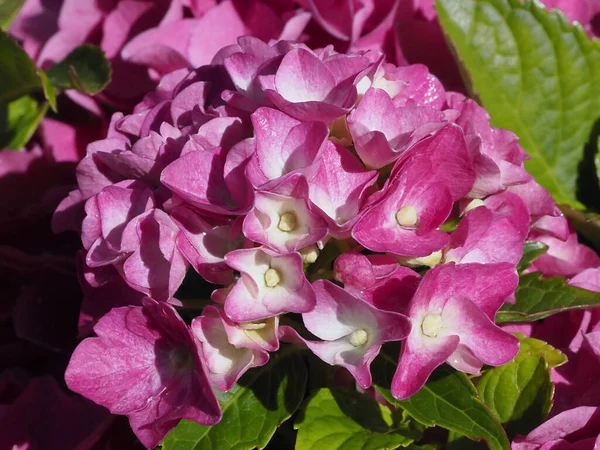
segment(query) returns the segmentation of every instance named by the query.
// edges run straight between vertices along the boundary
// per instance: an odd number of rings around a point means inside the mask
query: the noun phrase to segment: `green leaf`
[[[547,363],[549,369],[558,367],[566,363],[567,359],[566,355],[559,350],[550,345],[545,341],[532,338],[528,338],[519,333],[515,333],[519,338],[521,342],[520,347],[520,352],[518,356],[522,354],[537,354],[544,358]]]
[[[546,343],[536,339],[526,338],[521,335],[520,351],[514,360],[502,366],[492,368],[486,371],[479,381],[477,387],[481,398],[497,416],[511,439],[518,434],[526,435],[544,421],[551,407],[554,390],[549,369],[557,366],[566,362],[566,356]]]
[[[600,215],[597,213],[579,211],[567,205],[560,205],[561,210],[570,223],[575,227],[576,231],[588,240],[596,249],[600,249]]]
[[[111,70],[110,65],[103,52],[99,47],[91,45],[84,45],[75,49],[61,62],[54,65],[47,72],[48,76],[55,86],[63,88],[72,88],[91,95],[96,94],[103,90],[108,84],[111,78]]]
[[[596,141],[595,146],[594,159],[594,163],[596,175],[596,179],[600,181],[600,136]]]
[[[40,104],[35,100],[28,96],[24,96],[5,105],[0,105],[0,149],[7,149],[18,150],[24,147],[29,141],[31,137],[36,130],[42,118],[44,117],[48,107],[47,103]]]
[[[218,393],[223,412],[223,418],[219,423],[211,427],[203,426],[183,419],[163,441],[163,450],[193,450],[216,449],[247,450],[265,447],[281,423],[290,418],[300,405],[304,397],[307,379],[307,370],[301,354],[285,350],[273,356],[271,361],[265,366],[250,370],[228,393]]]
[[[436,425],[466,436],[473,440],[485,440],[492,450],[510,450],[510,444],[506,435],[499,422],[485,404],[478,398],[476,388],[464,373],[456,371],[445,365],[440,367],[432,374],[424,387],[408,399],[401,401],[395,399],[392,395],[389,387],[396,367],[397,356],[390,350],[392,346],[386,345],[379,357],[375,361],[372,367],[375,386],[390,403],[402,408],[420,423],[429,427]]]
[[[25,0],[0,0],[0,30],[6,31],[14,20],[20,10],[25,2]]]
[[[380,404],[367,395],[355,391],[324,388],[317,391],[307,403],[295,426],[298,432],[295,450],[327,449],[332,450],[366,450],[395,449],[399,447],[405,447],[421,436],[417,430],[411,428],[411,421],[405,417],[394,418],[389,408]]]
[[[474,93],[491,114],[493,125],[509,129],[519,135],[521,144],[532,158],[524,163],[529,172],[561,203],[577,204],[575,199],[578,165],[583,157],[583,150],[592,133],[593,126],[600,114],[600,41],[590,41],[581,26],[571,25],[559,11],[549,12],[533,1],[507,0],[437,0],[437,8],[440,21],[458,57],[467,70]]]
[[[543,254],[548,250],[548,246],[543,243],[534,241],[528,241],[524,243],[523,254],[521,259],[517,267],[518,272],[520,273],[529,268],[535,259]]]
[[[505,303],[496,316],[496,323],[530,322],[545,318],[559,312],[600,306],[600,293],[590,291],[567,285],[563,278],[541,278],[541,272],[535,272],[521,276],[516,292],[516,304]]]
[[[4,104],[23,96],[36,89],[41,88],[41,82],[38,76],[36,67],[34,63],[27,54],[12,38],[2,31],[0,31],[0,55],[2,55],[0,62],[0,104]]]
[[[39,69],[38,70],[38,75],[40,78],[44,94],[45,97],[53,111],[57,112],[56,88],[53,86],[45,72]]]

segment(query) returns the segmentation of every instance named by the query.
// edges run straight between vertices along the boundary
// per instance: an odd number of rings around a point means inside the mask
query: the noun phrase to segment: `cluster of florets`
[[[222,49],[209,66],[171,73],[128,117],[115,113],[107,139],[93,143],[77,170],[79,189],[62,202],[55,216],[55,225],[63,227],[85,209],[80,235],[86,251],[81,276],[87,293],[110,286],[85,325],[89,326],[106,311],[93,328],[97,336],[84,340],[75,351],[65,377],[70,388],[119,414],[126,414],[144,445],[153,446],[183,417],[207,425],[218,422],[222,413],[210,384],[226,392],[249,368],[264,365],[283,340],[305,346],[326,363],[347,368],[362,389],[371,386],[370,365],[384,342],[402,341],[402,350],[392,385],[393,396],[403,400],[419,390],[436,367],[446,362],[462,372],[478,373],[483,364],[502,365],[518,353],[518,338],[494,324],[495,313],[506,302],[513,302],[518,279],[516,268],[526,239],[556,240],[580,251],[567,223],[552,200],[524,169],[525,154],[513,133],[490,126],[486,111],[460,94],[446,92],[424,66],[396,67],[385,63],[380,53],[338,54],[330,48],[315,50],[286,40],[269,45],[246,36],[238,44]],[[176,293],[190,267],[214,286],[211,303],[189,326],[178,316]],[[281,314],[299,314],[311,337],[279,324]],[[556,266],[557,255],[547,254],[546,265]]]

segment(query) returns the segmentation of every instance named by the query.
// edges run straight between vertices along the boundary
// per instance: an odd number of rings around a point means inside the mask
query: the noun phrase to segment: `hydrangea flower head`
[[[492,127],[485,111],[458,94],[448,92],[424,66],[394,67],[379,52],[358,50],[347,54],[290,41],[268,42],[246,36],[219,51],[209,65],[172,72],[128,115],[114,114],[106,139],[91,144],[78,169],[78,189],[62,202],[55,215],[57,224],[80,230],[85,250],[82,267],[86,282],[100,293],[133,290],[131,305],[111,310],[96,325],[97,336],[83,342],[73,357],[66,379],[73,388],[117,413],[129,415],[137,435],[151,445],[182,417],[208,425],[219,419],[219,409],[209,386],[228,391],[245,372],[267,363],[282,341],[304,345],[327,364],[345,367],[363,389],[371,385],[370,365],[385,342],[400,341],[402,352],[392,386],[393,395],[403,400],[419,390],[436,367],[446,362],[463,372],[477,373],[483,364],[500,365],[510,361],[518,351],[518,339],[494,325],[495,314],[504,302],[513,301],[518,279],[516,270],[525,240],[558,241],[540,265],[561,267],[560,259],[574,250],[582,268],[599,266],[570,237],[559,209],[523,168],[524,153],[512,133]],[[97,383],[95,360],[132,370],[124,350],[141,336],[148,339],[130,352],[147,362],[156,361],[160,375],[146,363],[144,389],[136,396],[115,392],[104,395]],[[215,303],[198,310],[189,329],[170,305],[181,305],[177,293],[188,271],[194,271],[208,283],[204,300]],[[127,302],[120,298],[89,310],[84,324],[88,332],[100,313]],[[138,404],[146,394],[161,403],[150,418]],[[335,33],[345,35],[330,14],[317,19]],[[175,406],[167,400],[180,397],[192,386],[198,391]],[[310,337],[288,324],[301,319]],[[160,423],[160,433],[148,435],[150,423]],[[186,357],[184,369],[176,364],[180,349]],[[312,2],[314,10],[324,12],[325,2]],[[290,313],[285,326],[279,327],[280,317]],[[159,389],[166,388],[163,402]]]

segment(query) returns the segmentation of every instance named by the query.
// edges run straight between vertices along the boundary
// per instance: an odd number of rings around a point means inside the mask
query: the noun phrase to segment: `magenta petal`
[[[519,341],[517,337],[503,330],[492,322],[474,303],[464,297],[458,296],[452,296],[445,305],[441,315],[443,323],[442,331],[446,335],[459,335],[461,344],[467,347],[476,358],[487,364],[497,366],[507,363],[515,357],[519,349]]]
[[[562,412],[544,423],[532,431],[526,436],[517,436],[512,445],[512,450],[533,450],[550,448],[550,450],[555,447],[546,447],[546,444],[554,441],[569,442],[571,435],[580,436],[574,440],[578,440],[584,437],[596,437],[600,426],[600,408],[583,406]],[[594,444],[592,440],[589,447],[585,448],[593,449]],[[558,447],[558,449],[565,448],[569,449],[573,447]]]
[[[231,251],[225,257],[226,263],[231,267],[241,272],[241,277],[228,294],[225,304],[225,312],[233,320],[239,322],[255,321],[275,316],[282,313],[289,312],[304,313],[313,309],[315,304],[315,294],[303,271],[302,258],[299,253],[280,254],[261,247]]]
[[[329,226],[330,232],[337,236],[346,237],[349,233],[350,228],[358,218],[359,212],[365,202],[368,190],[376,181],[378,174],[374,171],[366,171],[362,165],[347,149],[329,142],[321,158],[317,172],[309,181],[309,195],[311,200],[324,214]]]
[[[121,52],[122,58],[126,61],[147,66],[152,68],[163,74],[173,71],[177,69],[189,67],[188,48],[191,33],[197,25],[197,21],[193,19],[183,19],[160,27],[150,29],[144,32],[139,34],[126,45]]]
[[[335,85],[335,78],[319,58],[310,51],[301,48],[293,51],[286,54],[281,63],[275,77],[275,86],[278,92],[285,100],[295,103],[324,100]]]
[[[128,284],[135,289],[150,295],[159,300],[166,300],[172,297],[183,281],[187,268],[186,262],[176,245],[176,237],[180,230],[170,217],[161,210],[154,209],[137,220],[130,223],[129,227],[131,231],[126,230],[123,234],[135,234],[140,246],[127,259],[123,265],[123,275]]]
[[[128,415],[136,432],[146,446],[154,447],[181,417],[206,425],[212,425],[220,419],[220,408],[205,373],[197,345],[190,331],[172,307],[149,300],[143,307],[126,307],[114,309],[101,319],[94,328],[98,337],[89,338],[81,343],[75,351],[64,378],[71,389],[106,407],[113,413]],[[144,430],[151,425],[158,426],[161,431],[160,435],[148,434]]]
[[[491,319],[495,316],[495,313],[516,288],[518,283],[518,276],[513,265],[507,263],[495,264],[460,264],[448,263],[448,264],[435,267],[426,273],[414,298],[422,299],[427,302],[435,302],[443,309],[444,302],[453,297],[463,297],[471,301]]]
[[[228,391],[250,367],[257,365],[254,352],[249,349],[235,347],[229,340],[226,330],[226,322],[230,320],[217,308],[210,305],[204,308],[202,315],[194,319],[191,326],[194,333],[202,344],[202,351],[211,380],[221,391]]]
[[[268,180],[273,180],[291,172],[307,168],[317,161],[329,133],[327,126],[319,122],[303,123],[271,108],[260,108],[251,116],[256,136],[256,152],[254,156],[258,169],[265,178],[260,183],[260,177],[253,175],[252,180],[257,187]]]
[[[369,89],[359,105],[348,117],[348,124],[358,154],[366,165],[375,168],[380,168],[394,161],[400,157],[421,139],[440,128],[446,120],[442,112],[426,107],[404,107],[396,109],[390,97],[385,91],[378,89]]]
[[[218,148],[207,151],[193,141],[189,141],[184,148],[185,154],[164,169],[161,176],[162,183],[189,203],[205,211],[226,214],[236,213],[238,206],[231,197],[223,176],[223,170],[227,153],[226,149]]]
[[[404,339],[410,331],[409,320],[403,315],[394,312],[382,311],[352,295],[345,290],[328,281],[318,280],[314,284],[317,301],[314,309],[303,314],[303,320],[307,330],[325,341],[303,341],[321,360],[333,365],[339,365],[348,369],[362,388],[371,386],[371,376],[369,366],[380,350],[382,343]]]
[[[414,327],[409,337],[403,344],[398,366],[393,378],[391,386],[392,395],[399,400],[403,400],[415,394],[425,383],[435,368],[441,365],[457,349],[459,342],[459,336],[448,336],[436,338],[431,338],[421,335],[421,330]]]

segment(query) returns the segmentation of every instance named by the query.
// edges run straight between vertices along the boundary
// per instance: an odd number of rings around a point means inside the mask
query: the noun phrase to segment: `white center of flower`
[[[486,204],[480,199],[473,199],[465,208],[463,214],[465,214],[470,211],[480,206],[484,206]]]
[[[367,330],[361,329],[354,331],[350,336],[349,342],[355,347],[357,347],[365,345],[368,339],[368,335],[366,331]]]
[[[433,337],[437,336],[442,327],[442,319],[441,315],[437,314],[430,314],[425,317],[421,325],[422,331],[426,336]]]
[[[269,287],[274,287],[278,285],[281,281],[281,275],[276,269],[270,268],[265,272],[264,277],[265,285]]]
[[[290,232],[295,230],[297,226],[297,219],[296,215],[292,212],[286,212],[280,216],[280,219],[278,224],[278,228],[282,231],[286,232]]]
[[[307,264],[311,264],[315,262],[318,258],[319,254],[320,253],[317,245],[313,244],[298,250],[301,255],[304,263]]]
[[[239,327],[245,330],[259,330],[265,328],[268,324],[264,321],[259,321],[257,322],[249,322],[241,323],[240,322]]]
[[[398,210],[395,216],[397,223],[401,226],[410,227],[416,225],[418,220],[417,211],[415,207],[411,205],[405,205]]]

